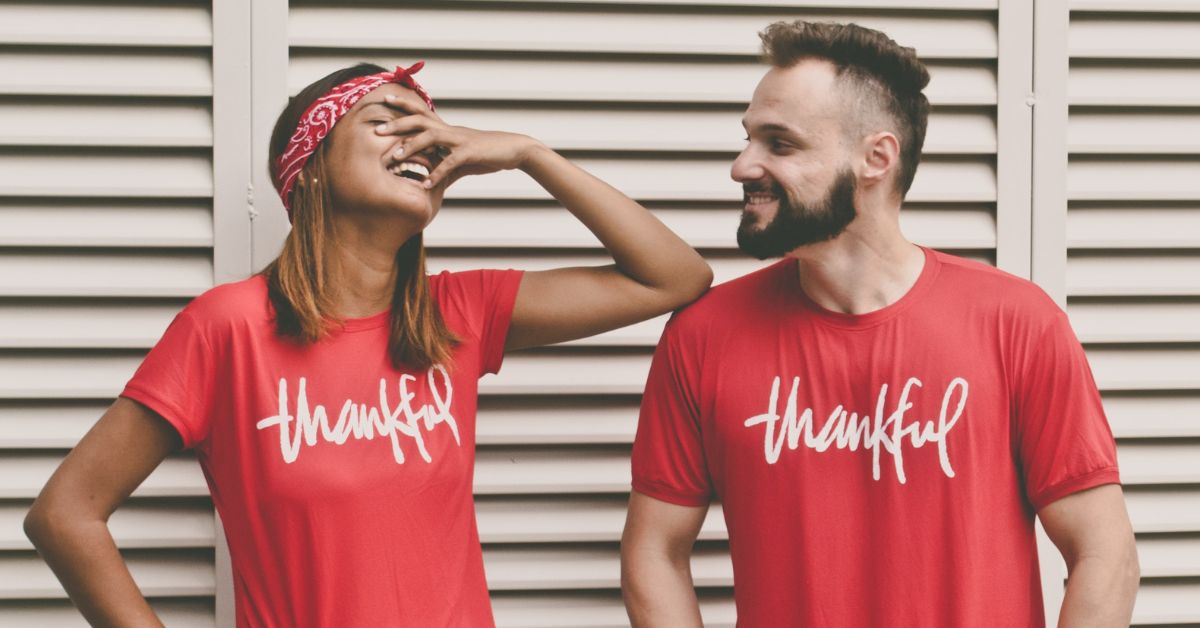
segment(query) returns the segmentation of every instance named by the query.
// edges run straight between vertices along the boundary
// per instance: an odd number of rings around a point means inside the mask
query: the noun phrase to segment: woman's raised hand
[[[378,135],[400,135],[405,137],[395,155],[398,159],[435,148],[440,159],[432,160],[430,172],[423,185],[428,190],[444,182],[448,185],[462,177],[524,167],[532,155],[542,144],[536,139],[520,134],[492,131],[484,131],[446,124],[438,115],[418,102],[389,94],[385,97],[386,105],[407,114],[375,127]]]

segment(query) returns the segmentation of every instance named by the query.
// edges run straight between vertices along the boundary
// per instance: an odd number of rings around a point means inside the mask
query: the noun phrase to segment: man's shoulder
[[[770,299],[779,289],[780,277],[788,271],[791,264],[788,260],[782,260],[712,287],[702,296],[691,304],[676,312],[673,318],[673,325],[683,328],[703,327],[708,328],[722,323],[735,324],[740,313],[761,307],[762,302]]]
[[[1005,323],[1018,325],[1029,324],[1036,326],[1047,324],[1065,313],[1043,288],[1034,282],[985,263],[940,252],[935,252],[940,265],[939,278],[944,295],[968,306],[977,313],[992,313]]]

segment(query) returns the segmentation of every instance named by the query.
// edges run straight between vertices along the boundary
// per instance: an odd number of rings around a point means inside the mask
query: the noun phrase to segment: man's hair
[[[901,46],[881,32],[856,25],[824,22],[780,21],[772,24],[759,34],[762,40],[764,60],[774,66],[781,68],[791,67],[802,59],[814,58],[827,60],[835,65],[839,81],[844,81],[857,101],[847,108],[845,119],[874,110],[891,117],[900,148],[900,162],[897,173],[896,185],[902,199],[911,186],[920,157],[925,136],[930,103],[921,91],[929,82],[929,73],[912,48]],[[867,121],[860,118],[859,123],[850,125],[848,131],[865,133],[874,129],[861,128]]]

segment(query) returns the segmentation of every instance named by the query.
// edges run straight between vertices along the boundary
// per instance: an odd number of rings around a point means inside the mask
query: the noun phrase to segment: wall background
[[[738,119],[763,68],[756,63],[757,30],[780,17],[850,20],[881,29],[926,58],[934,79],[927,91],[934,105],[924,159],[902,219],[910,239],[1034,278],[1065,305],[1089,355],[1115,432],[1144,572],[1135,625],[1200,625],[1200,0],[827,0],[816,2],[690,0],[462,1],[107,0],[0,1],[0,625],[76,626],[84,624],[20,532],[22,514],[61,458],[103,411],[179,307],[213,284],[242,278],[275,255],[287,224],[264,168],[266,137],[287,96],[325,72],[363,59],[389,64],[429,61],[420,77],[451,122],[532,133],[642,202],[707,255],[722,282],[761,265],[738,254],[733,240],[740,192],[727,170],[743,141]],[[627,626],[619,595],[617,548],[628,484],[628,455],[641,388],[662,319],[575,343],[511,355],[502,374],[481,384],[477,473],[478,517],[497,620],[501,626]],[[186,453],[165,462],[110,523],[137,580],[169,626],[232,626],[231,585],[223,542],[200,471]],[[603,254],[589,234],[523,175],[507,173],[462,181],[427,234],[434,269],[599,263]],[[724,528],[717,505],[706,524],[693,566],[709,625],[731,627],[734,619]],[[1052,551],[1043,571],[1052,618],[1066,572]]]

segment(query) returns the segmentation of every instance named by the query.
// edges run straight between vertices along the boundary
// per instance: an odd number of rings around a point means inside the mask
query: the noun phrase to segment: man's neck
[[[856,221],[834,240],[804,246],[789,254],[797,263],[802,289],[812,301],[831,311],[850,314],[864,314],[881,309],[898,301],[914,286],[924,267],[925,257],[921,249],[904,238],[897,225],[882,225]]]

